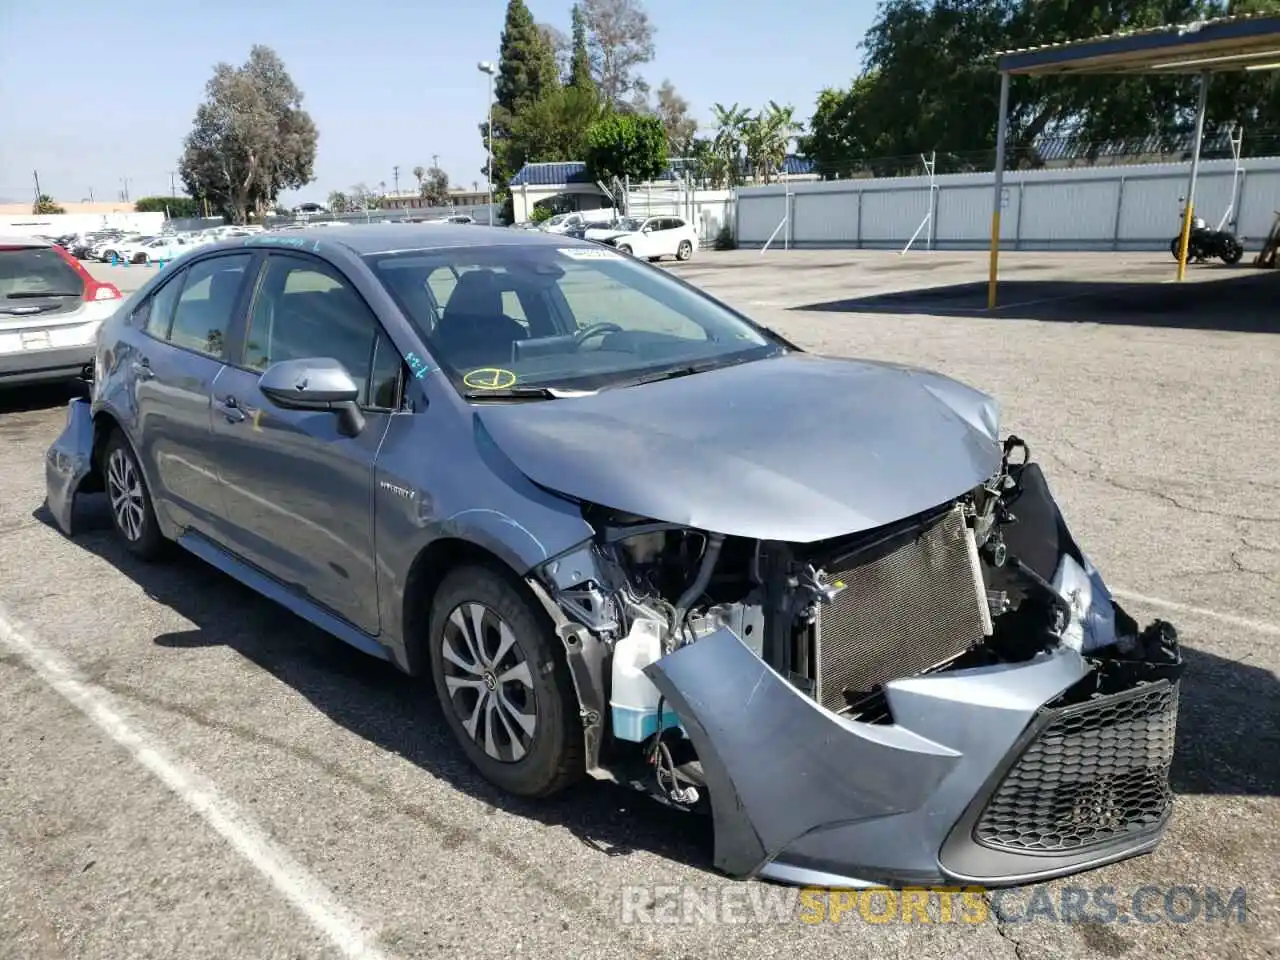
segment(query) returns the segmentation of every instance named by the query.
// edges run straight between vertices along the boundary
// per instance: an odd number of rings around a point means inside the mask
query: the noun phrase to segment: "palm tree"
[[[712,108],[717,131],[713,143],[715,153],[726,165],[727,182],[730,187],[740,182],[740,156],[743,143],[744,126],[749,122],[749,112],[735,103],[728,108],[716,102]]]
[[[425,168],[419,164],[412,169],[412,174],[415,178],[418,184],[418,189],[419,195],[422,195],[422,191],[425,174]]]
[[[765,181],[769,182],[770,172],[780,173],[783,169],[793,140],[803,132],[803,124],[795,119],[793,105],[780,106],[776,101],[770,101],[764,113],[764,129],[761,146],[761,154],[765,167]]]

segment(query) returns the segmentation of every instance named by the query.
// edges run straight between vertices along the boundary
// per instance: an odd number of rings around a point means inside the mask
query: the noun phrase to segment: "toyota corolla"
[[[595,244],[536,232],[403,224],[358,226],[323,236],[268,233],[209,246],[150,278],[99,331],[90,399],[71,400],[65,430],[47,453],[47,503],[60,528],[74,536],[77,494],[104,492],[121,542],[141,558],[158,559],[176,544],[348,643],[426,680],[464,752],[486,778],[513,794],[545,797],[589,777],[620,782],[711,820],[716,866],[729,875],[828,885],[946,883],[1010,885],[1072,873],[1153,850],[1172,812],[1169,780],[1182,658],[1170,623],[1140,625],[1120,607],[1070,530],[1027,443],[1003,432],[995,400],[949,377],[900,364],[814,355],[663,270]]]

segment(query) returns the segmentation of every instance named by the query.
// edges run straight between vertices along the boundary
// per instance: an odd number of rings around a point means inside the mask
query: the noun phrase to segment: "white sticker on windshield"
[[[623,259],[622,254],[606,249],[582,248],[562,248],[557,251],[566,257],[583,260],[618,260]]]

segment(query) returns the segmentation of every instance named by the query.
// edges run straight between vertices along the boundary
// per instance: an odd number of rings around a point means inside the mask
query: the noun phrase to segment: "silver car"
[[[113,284],[98,282],[66,249],[46,239],[28,236],[0,237],[0,387],[46,381],[71,380],[93,360],[95,339],[101,324],[124,301],[120,291]]]
[[[1061,876],[1152,850],[1165,830],[1172,804],[1169,780],[1182,660],[1175,628],[1160,620],[1142,628],[1118,606],[1064,521],[1041,470],[1019,438],[1002,436],[994,400],[940,374],[891,363],[814,356],[666,272],[598,245],[537,232],[397,223],[307,235],[270,233],[209,246],[149,280],[100,331],[91,400],[76,400],[47,458],[47,507],[70,536],[77,492],[105,491],[122,543],[141,558],[159,558],[175,543],[339,638],[430,683],[464,752],[487,779],[516,795],[548,796],[586,777],[622,782],[712,821],[716,866],[728,875],[827,885],[953,883],[1007,885]]]

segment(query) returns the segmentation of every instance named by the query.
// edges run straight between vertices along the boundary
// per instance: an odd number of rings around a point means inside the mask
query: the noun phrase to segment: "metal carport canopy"
[[[1011,76],[1055,76],[1115,74],[1195,74],[1200,80],[1194,142],[1177,278],[1184,276],[1187,244],[1202,142],[1208,77],[1213,72],[1280,70],[1280,15],[1243,15],[1131,31],[1068,42],[997,53],[997,65],[1001,75],[1000,106],[997,141],[988,299],[988,308],[995,308],[997,297],[1000,219],[1008,117],[1009,80]]]

